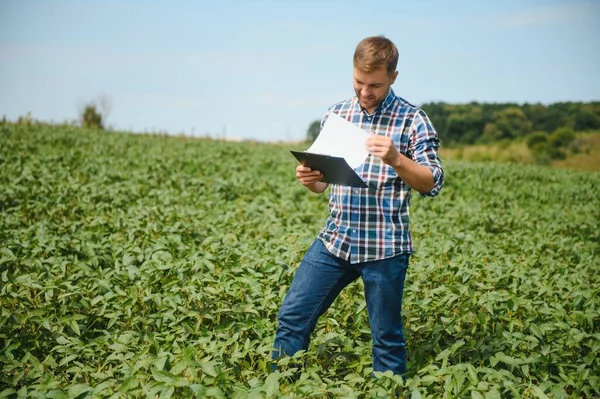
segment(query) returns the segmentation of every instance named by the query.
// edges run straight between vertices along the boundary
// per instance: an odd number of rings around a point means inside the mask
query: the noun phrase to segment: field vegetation
[[[68,126],[2,123],[0,131],[0,398],[166,397],[265,398],[385,398],[397,395],[408,398],[576,398],[600,396],[600,279],[600,232],[599,173],[495,162],[466,162],[467,155],[443,158],[447,182],[440,196],[430,200],[414,195],[411,219],[416,247],[407,278],[404,310],[409,363],[406,380],[388,373],[372,375],[369,325],[360,281],[348,287],[318,323],[310,350],[298,356],[307,362],[298,379],[283,359],[280,372],[270,373],[269,362],[279,306],[305,250],[323,226],[327,212],[327,196],[308,193],[294,178],[295,161],[284,144],[239,143],[105,132]]]

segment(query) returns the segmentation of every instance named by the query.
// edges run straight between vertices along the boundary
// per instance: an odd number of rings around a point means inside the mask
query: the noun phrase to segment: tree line
[[[435,127],[444,145],[449,146],[499,142],[507,140],[526,139],[531,136],[543,141],[540,137],[558,132],[562,133],[600,130],[600,102],[563,102],[546,105],[540,104],[492,103],[483,103],[473,102],[466,104],[450,104],[443,102],[431,102],[420,105],[422,109],[427,113]],[[314,140],[319,133],[319,121],[313,121],[309,127],[307,135],[308,140]]]
[[[455,105],[440,102],[422,104],[421,108],[428,114],[438,133],[441,140],[447,145],[486,143],[525,138],[532,134],[538,135],[542,133],[549,135],[555,132],[569,130],[574,132],[600,130],[600,102],[583,103],[579,102],[564,102],[547,105],[539,104],[491,103],[483,103],[473,102],[466,104]]]

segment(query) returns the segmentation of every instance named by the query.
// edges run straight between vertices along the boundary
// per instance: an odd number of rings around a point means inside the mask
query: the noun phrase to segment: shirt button
[[[358,213],[358,210],[355,210],[352,212],[357,213]]]
[[[359,192],[358,188],[357,190],[356,188],[354,191],[355,194],[358,194]]]
[[[370,115],[369,117],[366,118],[368,122],[369,121],[371,120],[371,119]]]
[[[357,232],[356,229],[353,229],[352,232],[355,233]]]

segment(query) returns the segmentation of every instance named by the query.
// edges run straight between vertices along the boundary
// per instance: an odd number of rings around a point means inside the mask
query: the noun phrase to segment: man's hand
[[[377,134],[373,134],[366,140],[365,144],[369,152],[372,156],[376,156],[380,158],[385,163],[393,167],[397,166],[400,156],[400,154],[394,145],[393,141],[390,137],[375,135]]]
[[[417,163],[411,159],[401,154],[395,147],[391,138],[385,136],[381,136],[373,134],[365,142],[366,147],[371,155],[377,156],[385,163],[393,167],[400,178],[412,188],[422,193],[426,193],[432,190],[435,185],[432,171],[426,166]]]
[[[324,177],[321,172],[302,165],[298,165],[296,169],[296,176],[301,183],[305,186],[309,186],[314,184],[319,181]]]
[[[296,169],[296,176],[299,181],[308,189],[316,193],[321,193],[327,188],[327,184],[320,181],[323,179],[323,174],[317,170],[313,170],[310,168],[302,165],[298,165]]]

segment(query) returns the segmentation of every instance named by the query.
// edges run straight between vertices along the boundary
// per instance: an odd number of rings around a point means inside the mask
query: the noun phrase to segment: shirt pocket
[[[382,191],[380,190],[392,191],[397,190],[401,188],[403,183],[399,176],[397,174],[395,170],[390,166],[382,163],[379,174],[368,174],[366,181],[369,191]],[[381,177],[378,177],[380,173]]]

